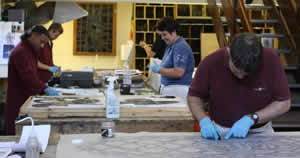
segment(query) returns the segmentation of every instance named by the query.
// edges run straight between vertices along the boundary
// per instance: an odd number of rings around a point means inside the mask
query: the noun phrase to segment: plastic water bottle
[[[37,136],[34,129],[34,122],[32,118],[31,117],[27,117],[21,120],[16,122],[17,123],[22,122],[26,120],[31,120],[31,124],[32,123],[30,136],[29,136],[25,145],[25,152],[26,158],[39,158],[40,156],[40,144],[38,140]]]

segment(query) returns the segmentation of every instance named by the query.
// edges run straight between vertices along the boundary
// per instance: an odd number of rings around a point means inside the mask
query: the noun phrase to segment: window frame
[[[94,2],[93,2],[77,2],[78,5],[84,4],[87,5],[112,5],[113,9],[113,21],[112,38],[112,52],[91,52],[81,51],[77,51],[77,22],[79,19],[73,21],[73,30],[74,28],[73,35],[73,55],[76,56],[97,56],[95,55],[104,56],[116,56],[116,28],[117,22],[116,24],[117,14],[117,4],[115,3]]]

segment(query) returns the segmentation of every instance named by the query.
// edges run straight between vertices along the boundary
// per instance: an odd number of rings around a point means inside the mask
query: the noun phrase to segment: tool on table
[[[177,97],[175,96],[169,96],[165,95],[167,96],[151,96],[151,98],[164,98],[173,99]]]
[[[61,75],[61,67],[58,67],[59,71],[54,73],[53,76],[58,77]]]

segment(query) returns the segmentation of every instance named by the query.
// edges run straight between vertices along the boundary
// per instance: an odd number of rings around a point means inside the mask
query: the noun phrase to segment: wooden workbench
[[[116,125],[116,130],[119,132],[129,132],[129,133],[142,131],[157,132],[189,132],[193,131],[193,119],[189,110],[185,102],[180,98],[181,102],[162,107],[158,106],[145,106],[141,107],[137,105],[136,107],[121,107],[120,119],[115,121]],[[101,107],[82,109],[70,109],[63,107],[56,108],[51,107],[45,108],[33,108],[30,104],[30,99],[21,107],[21,115],[25,114],[33,117],[36,124],[51,124],[51,133],[58,134],[68,134],[91,133],[99,133],[102,121],[108,121],[105,117],[105,106]],[[17,125],[16,124],[17,134],[19,134],[23,125],[29,125],[31,122],[25,122]],[[121,102],[123,101],[122,97],[129,98],[147,98],[142,96],[121,96]],[[156,100],[161,98],[155,98]]]
[[[130,133],[143,131],[156,132],[189,132],[193,131],[193,125],[194,121],[192,117],[170,117],[168,118],[123,118],[115,121],[116,125],[116,131],[121,132],[126,132]],[[51,124],[51,135],[68,134],[92,133],[99,133],[100,131],[102,122],[107,120],[104,118],[51,118],[47,119],[35,119],[36,124]],[[16,125],[17,134],[21,134],[22,126],[25,125],[30,125],[30,122],[25,122]]]
[[[33,118],[49,118],[72,117],[105,117],[105,96],[34,96],[27,99],[27,100],[23,105],[20,110],[20,115],[27,115]],[[118,97],[120,101],[120,117],[125,118],[134,118],[139,117],[144,118],[181,117],[192,116],[184,100],[178,97],[172,98],[162,98],[165,96],[157,95],[150,96],[142,95],[122,95]]]

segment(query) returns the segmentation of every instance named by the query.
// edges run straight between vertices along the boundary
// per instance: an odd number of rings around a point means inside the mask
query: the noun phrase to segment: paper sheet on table
[[[50,125],[38,125],[34,127],[34,129],[40,143],[41,147],[40,146],[41,152],[45,152],[46,148],[48,144],[48,140],[50,135],[51,127]],[[15,152],[23,152],[25,151],[25,147],[27,140],[31,133],[31,126],[23,126],[22,133],[19,143],[14,145],[12,150]]]
[[[10,142],[0,142],[0,158],[6,158],[12,151],[12,146],[16,144],[16,142],[12,142],[12,141]]]
[[[12,141],[11,141],[9,142],[0,142],[0,148],[10,148],[17,143]]]
[[[7,157],[12,151],[12,149],[10,148],[0,148],[0,158],[7,158]]]

